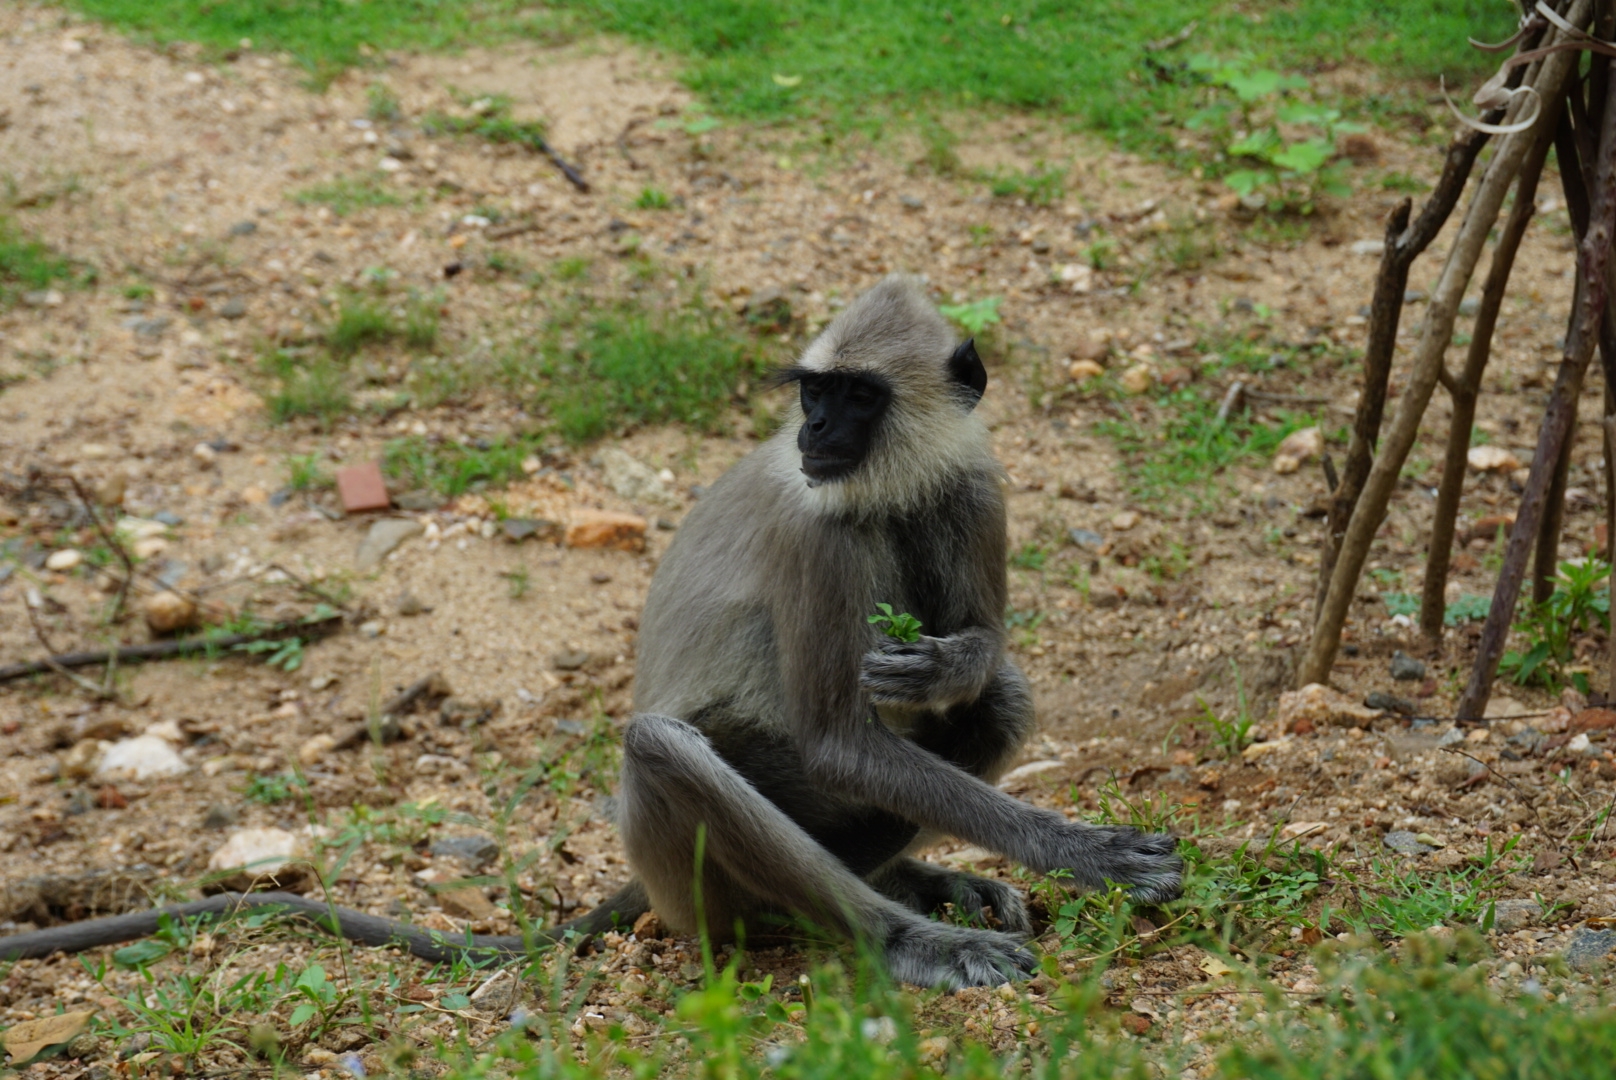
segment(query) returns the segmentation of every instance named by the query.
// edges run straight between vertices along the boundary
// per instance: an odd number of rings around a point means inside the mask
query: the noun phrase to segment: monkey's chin
[[[805,456],[800,470],[807,480],[809,488],[814,488],[844,479],[854,471],[839,461],[818,461],[811,464]]]

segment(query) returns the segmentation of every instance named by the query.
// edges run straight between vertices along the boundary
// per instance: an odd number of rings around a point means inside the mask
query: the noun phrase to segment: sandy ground
[[[677,292],[695,277],[727,307],[779,289],[797,316],[779,351],[794,349],[852,295],[895,269],[926,274],[943,301],[1003,296],[986,409],[1010,482],[1012,548],[1036,541],[1056,549],[1042,569],[1011,568],[1014,651],[1036,689],[1041,724],[1016,791],[1044,804],[1091,811],[1106,780],[1196,806],[1200,828],[1240,841],[1286,823],[1311,825],[1303,843],[1373,855],[1391,828],[1432,835],[1445,845],[1424,864],[1454,867],[1499,837],[1520,833],[1541,874],[1510,876],[1504,894],[1562,902],[1551,923],[1500,940],[1502,956],[1553,951],[1582,918],[1616,914],[1608,842],[1573,852],[1569,840],[1616,791],[1609,754],[1511,749],[1535,717],[1500,725],[1464,759],[1438,748],[1447,723],[1325,728],[1284,741],[1272,711],[1305,637],[1322,528],[1309,511],[1325,491],[1316,463],[1288,476],[1250,459],[1225,472],[1204,509],[1134,499],[1102,421],[1149,408],[1078,388],[1066,368],[1083,355],[1219,395],[1228,376],[1203,374],[1197,343],[1245,339],[1314,356],[1256,376],[1262,391],[1308,398],[1332,437],[1349,423],[1375,258],[1361,249],[1399,196],[1377,186],[1391,170],[1429,178],[1436,152],[1384,133],[1355,197],[1293,240],[1263,242],[1217,189],[1024,117],[1003,120],[959,149],[967,169],[1072,162],[1066,196],[1047,207],[991,197],[982,183],[932,174],[902,137],[827,156],[806,151],[797,134],[732,126],[687,135],[690,98],[654,57],[599,47],[393,58],[314,95],[285,63],[249,52],[218,67],[132,45],[94,26],[0,7],[0,156],[17,224],[98,271],[96,287],[55,291],[0,314],[0,542],[0,662],[42,652],[24,605],[30,589],[41,595],[41,628],[59,650],[147,638],[138,619],[104,623],[109,596],[89,573],[46,570],[47,553],[94,539],[39,479],[75,475],[93,489],[122,476],[124,514],[178,519],[147,567],[170,582],[273,617],[310,611],[315,601],[282,571],[344,596],[358,616],[287,674],[244,656],[178,661],[127,669],[105,703],[54,677],[0,685],[0,884],[91,869],[155,868],[174,890],[199,877],[231,828],[340,826],[350,805],[438,804],[486,827],[517,775],[535,763],[586,762],[566,799],[533,794],[513,814],[508,842],[533,911],[593,904],[627,875],[614,835],[593,800],[609,791],[609,759],[589,733],[627,719],[637,611],[657,562],[695,492],[756,445],[743,420],[728,439],[644,429],[612,443],[673,478],[673,505],[637,505],[610,490],[590,448],[556,453],[549,471],[512,494],[551,509],[599,508],[664,518],[642,554],[505,542],[484,499],[414,513],[429,529],[368,573],[353,567],[370,519],[331,520],[318,497],[280,498],[288,455],[315,453],[331,468],[372,459],[399,434],[474,440],[524,429],[532,418],[493,394],[462,405],[348,417],[329,430],[267,423],[255,357],[272,343],[306,341],[342,292],[386,266],[396,293],[443,291],[440,355],[471,363],[531,338],[552,312],[555,295],[485,267],[492,250],[532,269],[587,255],[589,288]],[[1477,427],[1526,461],[1572,288],[1566,214],[1547,194],[1523,248]],[[1367,578],[1333,684],[1350,695],[1396,690],[1434,718],[1448,712],[1469,660],[1464,630],[1433,652],[1390,623]],[[423,136],[419,117],[495,91],[549,124],[551,141],[594,185],[578,193],[541,157],[473,139]],[[1416,595],[1447,411],[1439,394],[1370,566]],[[426,888],[459,873],[364,844],[331,885],[344,904],[453,920]],[[407,683],[439,671],[464,707],[452,724],[419,712],[407,738],[379,749],[310,749]],[[172,778],[106,783],[75,772],[74,745],[133,736],[154,726],[188,768]],[[1583,423],[1574,454],[1564,555],[1588,551],[1599,511],[1597,427]],[[1236,667],[1270,751],[1222,763],[1195,717],[1236,709]],[[371,175],[401,203],[339,215],[295,197],[318,184]],[[0,1016],[17,1020],[44,1007],[55,965],[28,965],[0,985]],[[242,797],[250,776],[276,773],[304,767],[312,800],[268,805]],[[1489,474],[1469,484],[1463,526],[1512,507],[1508,478]],[[1103,234],[1117,257],[1080,295],[1058,279]],[[1455,592],[1489,591],[1489,539],[1459,554]],[[1216,239],[1218,254],[1181,268],[1162,252],[1184,235]],[[1191,959],[1170,955],[1144,971],[1164,987],[1204,977]],[[1386,665],[1395,648],[1427,661],[1428,679],[1394,685]],[[366,118],[369,87],[384,84],[404,108],[395,125]],[[487,207],[528,230],[503,240],[464,217]],[[1548,695],[1508,687],[1503,716],[1552,708]],[[1009,873],[986,854],[947,844],[935,854]],[[413,362],[389,346],[365,354],[385,372]],[[633,207],[646,186],[675,198],[669,211]],[[1100,534],[1099,550],[1070,546],[1072,528]],[[1428,288],[1436,263],[1417,265],[1413,285]],[[46,918],[18,907],[12,926]],[[502,910],[476,924],[509,926]]]

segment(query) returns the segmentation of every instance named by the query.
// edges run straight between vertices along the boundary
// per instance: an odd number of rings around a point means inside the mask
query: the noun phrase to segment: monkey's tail
[[[547,929],[534,932],[529,941],[520,935],[468,935],[458,938],[286,892],[224,893],[201,900],[116,916],[88,920],[0,938],[0,960],[46,957],[57,952],[70,953],[149,937],[159,929],[160,919],[227,913],[272,907],[307,921],[327,933],[373,947],[399,944],[413,955],[432,962],[449,962],[462,957],[480,955],[507,958],[526,955],[531,947],[557,943],[576,933],[586,940],[615,926],[630,925],[650,907],[643,887],[636,878],[588,914]]]

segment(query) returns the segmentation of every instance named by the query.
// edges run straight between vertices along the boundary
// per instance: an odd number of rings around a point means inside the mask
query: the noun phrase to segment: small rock
[[[501,714],[503,710],[503,702],[499,699],[476,699],[453,697],[445,697],[439,708],[440,721],[446,725],[456,726],[468,731],[473,727],[489,721]]]
[[[570,651],[555,654],[552,658],[552,666],[559,671],[576,671],[588,664],[592,658],[590,652],[578,651]]]
[[[396,611],[400,616],[409,617],[429,612],[433,609],[426,605],[411,592],[405,591],[396,600]]]
[[[389,509],[391,503],[379,463],[373,461],[338,469],[335,478],[339,498],[346,513],[354,513]]]
[[[652,503],[676,507],[680,502],[666,488],[664,483],[655,471],[619,448],[611,447],[600,452],[601,465],[607,486],[626,501],[637,503]]]
[[[373,640],[383,635],[386,630],[386,624],[380,620],[369,620],[359,625],[358,630],[362,636]]]
[[[1298,690],[1281,693],[1278,705],[1278,719],[1282,731],[1294,730],[1297,723],[1305,719],[1316,726],[1333,725],[1368,729],[1382,714],[1366,707],[1322,684],[1312,683]]]
[[[1379,255],[1383,253],[1385,245],[1383,240],[1362,240],[1353,242],[1350,246],[1351,252],[1356,255]]]
[[[486,979],[469,997],[471,1008],[486,1014],[503,1017],[509,1013],[515,1004],[519,983],[517,976],[512,970],[499,970]]]
[[[1419,710],[1417,705],[1413,702],[1382,691],[1373,691],[1366,696],[1363,703],[1366,708],[1384,712],[1392,712],[1407,716],[1416,714]]]
[[[336,747],[338,740],[332,735],[328,733],[320,733],[307,740],[299,747],[297,754],[299,761],[306,766],[311,766],[322,760]]]
[[[1085,295],[1093,291],[1093,271],[1091,267],[1082,263],[1071,263],[1061,266],[1058,277],[1061,283],[1067,286],[1070,292],[1077,295]]]
[[[147,625],[154,634],[163,635],[190,628],[197,624],[200,610],[193,600],[169,589],[152,594],[143,601],[142,610]]]
[[[1616,930],[1594,930],[1580,927],[1573,935],[1565,951],[1564,958],[1568,966],[1577,971],[1590,972],[1602,969],[1608,965],[1612,952],[1616,950]]]
[[[1390,850],[1406,854],[1423,854],[1437,850],[1432,846],[1422,842],[1415,833],[1405,830],[1395,830],[1387,833],[1383,839],[1384,846]]]
[[[362,572],[372,569],[381,563],[383,559],[405,541],[422,533],[425,529],[420,522],[413,519],[387,518],[373,523],[364,541],[360,544],[355,557],[356,568]]]
[[[1465,317],[1473,317],[1479,312],[1479,300],[1475,298],[1467,298],[1462,300],[1458,308],[1458,315]]]
[[[560,523],[546,519],[524,518],[507,518],[501,524],[502,531],[511,542],[520,543],[531,538],[558,542],[562,540],[564,531]]]
[[[248,309],[245,301],[238,297],[230,297],[218,309],[218,316],[228,320],[236,320],[246,317]]]
[[[1400,681],[1419,681],[1424,679],[1426,674],[1426,665],[1421,661],[1411,657],[1400,650],[1396,650],[1393,654],[1390,665],[1390,672],[1392,679]]]
[[[480,866],[496,858],[499,853],[499,844],[490,837],[482,835],[470,835],[442,838],[433,842],[429,848],[433,856],[458,858],[475,866]]]
[[[192,456],[200,469],[209,469],[215,467],[218,455],[217,451],[206,442],[197,444],[193,449]]]
[[[444,911],[450,915],[475,920],[486,920],[497,914],[497,910],[480,889],[468,886],[439,891],[437,898]]]
[[[102,1041],[96,1036],[88,1032],[83,1032],[67,1043],[66,1057],[83,1059],[99,1056],[102,1049]]]
[[[1535,925],[1541,920],[1543,913],[1542,906],[1533,900],[1519,899],[1497,901],[1491,905],[1493,916],[1493,930],[1502,933],[1512,932]]]
[[[66,572],[77,568],[83,561],[83,554],[76,549],[66,548],[51,553],[46,559],[44,565],[47,570],[58,572]]]
[[[1119,532],[1128,531],[1137,525],[1140,520],[1140,515],[1137,511],[1127,510],[1117,513],[1110,521],[1112,528]]]
[[[900,204],[906,209],[916,211],[923,210],[926,204],[922,199],[916,196],[908,194],[901,194],[899,197]]]
[[[172,319],[165,317],[139,318],[134,318],[124,323],[139,336],[153,338],[161,337],[166,330],[171,325]]]
[[[1474,446],[1467,452],[1467,462],[1470,468],[1479,472],[1512,472],[1522,467],[1519,459],[1510,451],[1502,446]]]
[[[1273,472],[1280,474],[1289,474],[1297,472],[1302,464],[1321,455],[1325,445],[1322,429],[1318,427],[1308,427],[1293,432],[1284,439],[1276,450],[1272,464]]]
[[[1098,378],[1104,374],[1105,368],[1095,360],[1087,359],[1079,359],[1071,362],[1068,368],[1068,374],[1070,379],[1075,382],[1083,382],[1093,378]]]
[[[65,295],[59,290],[53,289],[28,291],[23,294],[23,301],[26,305],[36,307],[52,307],[59,306],[65,302]]]
[[[170,743],[161,737],[147,734],[120,741],[111,745],[102,757],[94,775],[102,779],[125,779],[143,780],[182,775],[190,769]]]
[[[147,560],[153,558],[167,549],[169,543],[163,536],[148,536],[134,541],[129,548],[137,560]]]
[[[257,232],[259,226],[255,221],[249,220],[243,220],[232,225],[228,231],[230,236],[235,237],[239,237],[251,235]]]
[[[88,737],[75,742],[63,756],[60,763],[61,774],[70,779],[84,779],[94,774],[110,744],[98,738]]]
[[[209,858],[208,869],[215,872],[233,872],[218,882],[219,887],[234,891],[244,891],[263,886],[299,891],[311,878],[306,863],[300,862],[307,854],[304,840],[296,834],[274,827],[237,829]]]
[[[1073,528],[1068,531],[1069,538],[1079,547],[1096,549],[1103,545],[1104,541],[1103,536],[1091,530],[1080,528]]]
[[[637,939],[644,941],[663,937],[665,933],[665,928],[658,914],[653,911],[646,911],[639,916],[633,925],[632,932]]]
[[[1125,370],[1119,378],[1119,385],[1126,393],[1134,395],[1142,394],[1150,389],[1154,378],[1152,370],[1147,363],[1138,363]]]
[[[202,821],[202,828],[211,831],[218,831],[229,827],[237,822],[237,817],[233,809],[221,804],[214,804],[207,809]]]
[[[646,519],[633,515],[591,510],[579,510],[574,512],[565,534],[566,546],[576,548],[606,548],[634,552],[643,552],[648,524]]]

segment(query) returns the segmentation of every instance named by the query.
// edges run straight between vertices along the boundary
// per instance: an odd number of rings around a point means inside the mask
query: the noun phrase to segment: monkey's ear
[[[969,393],[969,407],[973,409],[984,393],[987,383],[987,372],[974,346],[974,338],[969,338],[956,349],[949,359],[948,365],[950,373]]]

